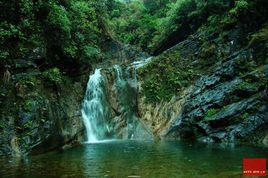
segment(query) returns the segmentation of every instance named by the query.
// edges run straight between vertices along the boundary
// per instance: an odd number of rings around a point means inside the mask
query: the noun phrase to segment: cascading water
[[[114,68],[116,72],[117,82],[118,83],[122,82],[123,80],[123,73],[121,67],[118,65],[114,65]]]
[[[96,142],[109,139],[110,138],[137,139],[151,138],[150,132],[138,118],[138,103],[137,99],[138,93],[137,69],[147,63],[151,59],[143,59],[142,61],[138,61],[131,64],[126,68],[119,65],[115,65],[111,68],[103,69],[96,69],[94,74],[91,75],[88,82],[85,97],[82,106],[82,116],[86,129],[88,142]]]
[[[114,65],[115,75],[116,73],[116,79],[114,83],[114,88],[117,94],[118,102],[120,107],[119,108],[120,113],[124,113],[123,116],[122,116],[126,124],[125,131],[125,138],[132,139],[134,135],[135,129],[136,124],[137,126],[137,113],[137,89],[135,83],[134,85],[134,80],[130,73],[129,69],[126,70],[122,68],[122,67],[118,65]]]
[[[110,129],[109,128],[108,122],[106,121],[108,117],[109,113],[109,111],[107,105],[107,101],[105,93],[105,83],[104,85],[105,80],[103,76],[101,74],[101,69],[96,69],[94,74],[90,76],[87,86],[85,97],[82,106],[82,115],[85,126],[86,127],[87,139],[88,142],[95,142],[104,139]]]
[[[135,61],[130,65],[132,66],[136,69],[140,68],[141,67],[142,67],[147,64],[151,61],[152,57],[148,57],[150,58],[146,58],[142,60],[136,61]]]
[[[141,60],[132,62],[128,68],[128,70],[133,69],[134,71],[134,84],[137,85],[138,83],[137,69],[138,69],[144,66],[150,62],[152,58],[153,57],[147,57],[149,58],[145,58]]]

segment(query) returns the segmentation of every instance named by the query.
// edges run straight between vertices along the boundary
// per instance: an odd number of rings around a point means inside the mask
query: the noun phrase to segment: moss
[[[256,90],[257,91],[259,87],[258,83],[252,83],[245,81],[244,81],[240,83],[239,88],[239,89],[243,90],[244,89],[249,89],[249,88],[253,90]]]
[[[5,126],[3,123],[0,123],[0,129],[3,129]]]
[[[250,117],[249,113],[245,112],[247,113],[244,113],[241,117],[242,120],[246,120]]]
[[[252,35],[251,34],[251,39],[249,43],[249,46],[253,46],[257,44],[262,42],[266,42],[267,44],[268,40],[268,24],[265,24],[265,26],[257,32]],[[268,49],[268,44],[266,46]]]
[[[260,91],[265,89],[268,85],[268,80],[266,76],[265,71],[264,65],[258,66],[256,68],[256,65],[252,64],[252,61],[244,64],[242,64],[245,68],[245,70],[239,72],[239,75],[244,81],[240,83],[238,90],[239,89],[251,89],[256,91]],[[250,73],[248,72],[251,71]]]
[[[222,19],[220,23],[223,28],[227,28],[232,26],[233,25],[237,22],[237,19],[233,17],[225,15]]]
[[[145,96],[148,102],[159,102],[162,100],[168,101],[175,95],[177,95],[185,87],[189,86],[195,77],[196,73],[194,71],[193,67],[185,62],[185,60],[181,59],[180,55],[177,51],[165,54],[156,58],[150,63],[146,66],[139,70],[140,77],[144,77],[142,85],[142,92]]]
[[[219,109],[212,108],[208,110],[205,115],[205,120],[209,120],[209,118],[213,116],[220,111],[219,110]]]
[[[31,111],[33,108],[35,104],[33,100],[26,100],[24,105],[24,109],[27,111]]]
[[[205,42],[202,46],[201,49],[201,55],[200,53],[201,58],[209,58],[215,55],[216,49],[216,44],[214,43]]]

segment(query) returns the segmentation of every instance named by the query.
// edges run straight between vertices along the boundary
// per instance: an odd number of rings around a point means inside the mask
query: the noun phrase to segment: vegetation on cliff
[[[81,85],[85,84],[86,78],[81,76],[84,71],[88,74],[93,64],[112,60],[116,45],[129,44],[156,56],[149,64],[139,70],[141,82],[142,94],[147,102],[156,104],[162,101],[169,101],[173,96],[177,96],[188,87],[195,85],[205,93],[201,98],[207,98],[205,91],[233,78],[239,79],[234,88],[227,90],[234,92],[242,91],[241,95],[237,96],[227,93],[234,98],[220,99],[221,103],[212,103],[204,101],[207,105],[202,107],[202,111],[184,111],[185,116],[198,120],[201,129],[203,123],[213,123],[218,113],[227,112],[229,107],[234,103],[243,101],[254,96],[261,104],[252,104],[252,108],[246,108],[247,112],[236,117],[245,120],[259,111],[259,106],[265,105],[265,98],[258,93],[267,93],[267,75],[268,27],[268,0],[262,0],[131,0],[127,1],[111,0],[1,0],[0,5],[0,75],[3,76],[0,81],[0,131],[4,133],[0,137],[0,154],[8,153],[17,146],[26,152],[32,149],[34,145],[41,143],[53,134],[60,135],[50,131],[55,128],[61,128],[65,120],[70,121],[77,116],[83,92]],[[75,135],[69,135],[58,140],[68,140]],[[192,107],[196,109],[196,103],[189,103],[188,108]],[[69,91],[74,85],[79,94],[74,91]],[[226,67],[229,61],[233,61],[233,66]],[[206,79],[205,84],[201,82],[202,76]],[[70,102],[64,99],[68,94]],[[227,71],[217,71],[220,67]],[[236,72],[228,71],[233,67]],[[196,98],[200,99],[196,89]],[[71,101],[76,102],[73,108]]]
[[[187,1],[177,1],[175,5],[166,13],[169,14],[165,19],[164,27],[160,34],[153,37],[158,38],[157,45],[154,45],[154,53],[158,54],[171,47],[173,48],[160,55],[150,64],[141,70],[140,74],[146,76],[142,87],[145,95],[149,102],[158,102],[162,100],[170,100],[172,96],[177,95],[181,89],[186,87],[193,83],[194,79],[203,74],[209,72],[213,65],[220,61],[224,61],[231,54],[245,48],[252,48],[252,50],[259,50],[259,56],[256,66],[267,64],[267,8],[267,2],[259,0],[253,1],[247,1],[243,0],[235,1]],[[179,43],[182,42],[182,45],[174,46]],[[231,45],[233,49],[228,49]]]
[[[0,81],[0,129],[1,133],[0,140],[0,155],[5,154],[23,154],[28,152],[39,146],[41,150],[48,150],[62,145],[73,140],[78,135],[82,128],[80,117],[77,113],[80,109],[81,102],[87,77],[79,77],[85,70],[87,74],[93,63],[97,63],[105,58],[105,54],[103,46],[110,37],[107,32],[106,27],[106,21],[109,12],[108,7],[108,1],[91,1],[83,0],[79,1],[71,0],[73,1],[51,0],[47,1],[25,0],[3,0],[0,4],[0,8],[1,12],[0,17],[0,73],[3,77]],[[61,130],[67,130],[70,132],[61,133]],[[42,143],[46,144],[46,147],[42,148]]]

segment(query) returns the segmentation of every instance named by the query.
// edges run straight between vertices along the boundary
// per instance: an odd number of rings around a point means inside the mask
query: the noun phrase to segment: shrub
[[[229,11],[231,15],[238,16],[243,12],[245,12],[249,7],[249,2],[248,4],[247,0],[239,0],[235,2],[235,7],[233,8]]]
[[[99,49],[95,47],[87,45],[88,46],[84,46],[84,59],[86,59],[90,60],[95,59],[95,60],[99,59],[101,54]]]
[[[62,40],[70,39],[71,37],[71,28],[70,30],[71,23],[68,17],[68,13],[64,7],[56,4],[52,4],[51,7],[50,12],[47,18],[47,22],[48,28],[49,28],[51,33],[53,33],[57,32],[59,34],[52,34],[55,35],[59,35],[61,40],[64,41]]]
[[[57,68],[54,68],[50,69],[42,73],[43,77],[49,82],[52,84],[57,84],[61,83],[62,79],[62,75],[59,69]]]

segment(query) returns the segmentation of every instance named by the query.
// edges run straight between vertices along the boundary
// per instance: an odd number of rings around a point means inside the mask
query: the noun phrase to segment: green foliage
[[[201,46],[201,50],[200,57],[202,58],[206,58],[206,59],[214,55],[215,55],[216,49],[216,45],[213,43],[206,42]]]
[[[237,16],[246,11],[247,9],[248,11],[249,5],[249,4],[247,0],[237,0],[235,3],[235,7],[233,8],[229,11],[230,13],[231,14],[235,16]]]
[[[243,114],[241,118],[242,120],[246,120],[250,117],[249,112],[248,114],[247,112]]]
[[[53,68],[51,69],[50,69],[42,73],[42,76],[49,82],[53,84],[58,84],[62,82],[62,75],[59,69],[57,68]]]
[[[68,57],[72,59],[77,57],[78,48],[76,44],[74,42],[70,41],[68,42],[64,42],[64,44],[62,44],[63,52],[66,57]]]
[[[209,118],[213,116],[220,111],[218,110],[220,109],[216,109],[212,108],[208,110],[205,115],[205,120],[209,120]]]
[[[204,27],[209,32],[207,33],[212,34],[218,32],[223,32],[220,34],[221,36],[227,31],[223,31],[223,29],[234,24],[237,20],[231,16],[230,16],[227,14],[222,14],[218,15],[212,15],[208,18],[207,23]]]
[[[38,79],[38,74],[32,73],[28,72],[30,73],[28,73],[24,75],[22,73],[21,77],[20,75],[14,80],[18,81],[18,84],[16,86],[17,94],[20,96],[24,95],[26,90],[28,92],[29,92],[33,91],[38,84],[40,84],[40,81]]]
[[[250,82],[245,81],[241,82],[241,84],[239,85],[239,89],[242,90],[250,89],[253,90],[258,91],[259,85],[259,83],[255,82]]]
[[[99,49],[91,46],[85,46],[84,49],[84,58],[87,59],[96,59],[100,58],[100,56],[101,54]]]
[[[1,50],[0,53],[0,62],[5,60],[9,55],[9,52],[7,51]]]
[[[32,109],[33,109],[35,105],[35,101],[34,101],[30,99],[26,100],[25,99],[24,108],[27,112],[28,111],[32,111]]]
[[[0,65],[11,65],[13,60],[20,58],[26,58],[34,47],[34,45],[43,40],[36,34],[41,33],[40,26],[39,22],[35,20],[35,14],[38,9],[40,5],[40,1],[36,2],[32,0],[20,0],[16,1],[12,0],[8,1],[4,0],[1,3],[1,17],[0,28]]]
[[[0,129],[4,129],[5,127],[4,123],[0,123]]]
[[[208,21],[207,29],[208,33],[213,33],[226,26],[233,24],[238,21],[239,17],[249,13],[255,12],[254,20],[265,19],[264,15],[266,11],[261,7],[266,4],[265,0],[252,1],[244,0],[228,1],[214,0],[155,0],[133,1],[126,3],[122,1],[110,0],[70,0],[66,1],[52,0],[47,1],[43,0],[2,0],[1,7],[2,12],[0,15],[2,20],[0,24],[0,66],[8,66],[16,64],[16,59],[28,59],[36,48],[41,46],[45,48],[46,53],[44,58],[37,62],[39,64],[46,64],[46,67],[71,68],[81,69],[93,63],[98,62],[104,59],[103,49],[107,40],[112,39],[131,44],[150,52],[154,52],[163,45],[163,50],[185,39]],[[252,39],[250,43],[264,42],[267,38],[266,28],[252,35]],[[203,58],[213,55],[213,46],[208,46],[202,50]],[[244,20],[250,22],[251,14]],[[255,14],[257,10],[261,12]]]
[[[69,39],[71,38],[70,30],[71,31],[70,27],[71,23],[67,15],[68,13],[64,7],[56,4],[52,4],[50,8],[50,12],[47,18],[47,22],[48,28],[52,31],[58,32],[60,35],[60,40]]]
[[[59,61],[62,63],[70,63],[78,65],[83,64],[88,64],[95,61],[96,63],[101,57],[100,53],[101,51],[100,44],[105,40],[104,25],[102,20],[98,14],[100,10],[96,6],[99,2],[90,2],[83,0],[79,1],[71,1],[65,6],[60,5],[56,4],[51,5],[51,10],[48,16],[47,23],[50,28],[49,30],[49,34],[54,35],[49,37],[49,44],[51,47],[51,53],[56,53],[62,58],[66,61]],[[60,48],[62,52],[54,51],[56,47],[58,51]],[[55,34],[58,38],[54,38]]]
[[[251,39],[249,43],[249,46],[255,45],[259,43],[265,42],[266,46],[267,49],[268,47],[268,24],[265,24],[263,28],[262,28],[257,32],[252,35],[251,34]]]
[[[38,82],[37,78],[34,76],[30,76],[20,81],[21,84],[31,87],[34,87]]]
[[[102,25],[100,21],[101,21],[97,13],[97,9],[95,7],[94,9],[94,4],[82,1],[73,1],[70,6],[70,13],[69,15],[72,20],[72,31],[74,38],[73,43],[75,47],[71,48],[66,48],[70,51],[77,56],[79,56],[79,61],[83,63],[87,63],[92,62],[95,60],[96,62],[100,60],[102,58],[101,53],[100,44],[102,40],[101,40],[100,36],[104,36],[103,32],[103,28],[100,26]]]
[[[115,29],[114,31],[120,40],[126,43],[134,44],[140,47],[144,50],[151,52],[157,48],[165,40],[171,35],[177,40],[185,38],[199,27],[212,15],[221,14],[229,7],[229,1],[211,0],[206,1],[204,0],[180,0],[174,1],[170,0],[160,1],[146,0],[144,1],[134,1],[130,3],[121,5],[118,9],[116,9],[117,14],[113,17],[111,22]],[[121,13],[118,17],[118,12]],[[167,39],[171,42],[173,40]]]
[[[192,80],[196,77],[197,70],[195,74],[192,67],[181,59],[180,54],[176,53],[171,53],[155,58],[152,62],[140,69],[139,74],[145,77],[144,83],[142,85],[142,91],[146,97],[147,102],[159,102],[162,100],[168,101],[174,96],[178,94],[182,89],[190,85]]]
[[[33,0],[21,0],[17,1],[13,0],[9,1],[3,0],[3,4],[1,1],[1,10],[4,10],[1,14],[0,30],[0,66],[9,66],[14,64],[16,59],[27,59],[35,49],[41,46],[46,46],[46,56],[44,63],[48,63],[52,66],[64,67],[73,66],[79,68],[80,65],[87,65],[102,59],[101,53],[103,44],[107,39],[105,23],[108,17],[105,11],[107,10],[106,6],[114,1],[108,2],[104,0],[95,0],[91,1],[85,0],[74,1],[76,0],[64,1],[53,0],[47,1],[41,0],[37,1]]]
[[[118,38],[122,41],[126,43],[133,44],[143,49],[148,51],[152,50],[152,40],[154,36],[158,33],[157,29],[160,23],[162,23],[162,18],[166,16],[166,13],[171,7],[167,5],[172,2],[171,0],[157,1],[150,0],[142,1],[134,1],[126,4],[124,3],[118,3],[114,10],[112,11],[111,15],[112,21],[111,19],[110,24],[113,28],[112,33]]]
[[[205,1],[205,0],[179,0],[169,6],[173,7],[168,11],[166,16],[158,29],[159,33],[154,37],[153,41],[153,45],[159,48],[159,43],[165,43],[165,39],[166,40],[172,41],[171,45],[164,48],[168,48],[185,39],[192,33],[196,31],[201,25],[205,23],[210,16],[214,16],[223,14],[227,9],[229,4],[228,1],[212,0]],[[219,20],[217,19],[208,19],[211,20]]]
[[[188,0],[179,0],[174,3],[170,4],[171,9],[167,12],[167,16],[162,24],[165,28],[162,33],[163,34],[174,31],[181,26],[179,25],[181,24],[176,24],[173,22],[178,22],[182,20],[188,16],[188,13],[193,13],[193,9],[194,10],[196,5],[194,1]]]

